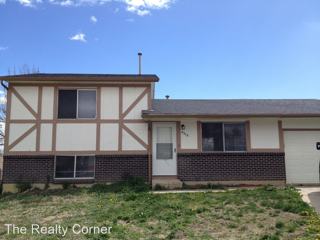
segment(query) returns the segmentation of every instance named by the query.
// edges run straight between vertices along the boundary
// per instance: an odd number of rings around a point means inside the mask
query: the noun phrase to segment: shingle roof
[[[26,81],[28,80],[45,81],[53,80],[58,81],[77,80],[84,81],[88,80],[107,81],[144,81],[155,82],[159,81],[158,76],[153,74],[144,74],[140,75],[136,74],[85,74],[63,73],[34,73],[32,74],[10,75],[4,76],[0,76],[0,80],[11,81]]]
[[[151,111],[143,111],[143,117],[168,116],[224,116],[320,116],[320,100],[312,99],[264,99],[266,100],[258,99],[244,99],[222,100],[187,100],[155,99],[153,102]]]

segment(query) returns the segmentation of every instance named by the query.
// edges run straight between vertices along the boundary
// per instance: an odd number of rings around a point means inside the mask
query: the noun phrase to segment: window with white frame
[[[58,118],[61,119],[91,119],[96,118],[96,89],[60,89],[58,99]]]
[[[94,178],[95,170],[95,156],[56,156],[55,161],[55,178],[60,179],[85,178]]]
[[[209,122],[207,123],[202,123],[202,150],[205,151],[246,151],[246,138],[245,123],[223,123]]]

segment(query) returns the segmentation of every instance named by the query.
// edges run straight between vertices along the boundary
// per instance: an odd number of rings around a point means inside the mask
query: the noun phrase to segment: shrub
[[[16,187],[20,193],[23,192],[24,192],[32,188],[31,183],[27,182],[20,182],[22,183],[18,183],[17,182]]]

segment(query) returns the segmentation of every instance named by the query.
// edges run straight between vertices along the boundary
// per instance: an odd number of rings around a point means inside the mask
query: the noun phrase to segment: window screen
[[[226,123],[224,124],[225,144],[225,150],[228,151],[245,151],[246,149],[245,127],[246,126],[242,123]]]
[[[203,151],[223,151],[223,138],[222,123],[202,123],[202,145]]]
[[[56,178],[73,178],[74,176],[74,156],[57,156],[56,158],[55,177]]]
[[[156,158],[159,159],[173,159],[173,152],[172,133],[172,128],[170,127],[157,127],[157,135],[156,154]]]
[[[58,118],[61,119],[74,119],[76,118],[77,110],[77,90],[59,90],[58,105]]]
[[[96,91],[94,90],[78,90],[78,118],[95,118],[96,116]]]
[[[76,177],[86,177],[86,178],[90,177],[94,177],[94,173],[95,157],[93,156],[77,156],[76,161]]]

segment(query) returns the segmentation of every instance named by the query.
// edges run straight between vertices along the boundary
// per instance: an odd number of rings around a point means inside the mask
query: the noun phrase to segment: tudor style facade
[[[139,176],[152,183],[170,183],[177,188],[184,182],[191,184],[208,183],[206,182],[233,184],[282,184],[289,183],[300,184],[319,183],[319,168],[320,152],[317,148],[318,142],[320,147],[320,105],[318,100],[188,100],[154,99],[155,83],[160,79],[155,75],[116,75],[94,74],[28,74],[30,75],[7,76],[0,78],[8,82],[8,92],[5,146],[4,151],[3,180],[4,191],[13,191],[16,183],[29,182],[43,187],[46,183],[53,187],[65,182],[80,184],[85,183],[108,183],[121,180],[129,176]]]

